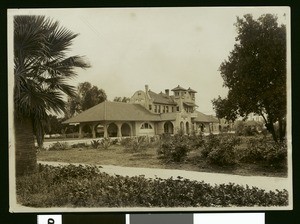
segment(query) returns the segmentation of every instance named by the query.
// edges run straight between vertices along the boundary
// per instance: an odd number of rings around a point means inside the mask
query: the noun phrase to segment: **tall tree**
[[[64,94],[71,96],[75,95],[75,88],[65,82],[76,75],[74,68],[88,68],[89,66],[82,57],[78,56],[67,57],[66,54],[72,44],[73,39],[79,35],[59,25],[59,23],[43,16],[15,16],[14,21],[14,114],[16,165],[16,175],[22,175],[27,172],[34,172],[36,165],[36,151],[34,145],[34,134],[39,144],[43,142],[45,122],[46,122],[50,113],[61,113],[65,111],[65,103],[63,99]]]
[[[236,38],[236,43],[233,50],[227,59],[221,64],[220,69],[221,74],[224,81],[224,85],[230,90],[226,99],[217,99],[213,100],[213,104],[218,115],[222,117],[234,117],[234,114],[244,117],[253,112],[263,117],[267,129],[272,135],[275,141],[283,141],[285,137],[286,109],[286,26],[278,24],[276,16],[269,14],[264,15],[255,20],[253,19],[252,15],[247,14],[242,18],[237,18],[236,26],[238,34]],[[275,130],[274,125],[278,121],[278,131]],[[224,116],[224,108],[227,109]]]
[[[115,97],[113,101],[116,102],[122,102],[127,103],[131,100],[130,99],[129,97]]]
[[[68,102],[68,113],[66,117],[67,118],[74,116],[76,114],[86,110],[98,104],[107,100],[107,96],[104,90],[100,89],[96,86],[92,86],[91,83],[87,82],[83,82],[78,85],[76,95],[74,96],[69,97]]]
[[[44,127],[45,133],[46,134],[62,134],[64,129],[65,129],[65,125],[62,124],[62,118],[58,118],[57,116],[53,115],[50,114],[48,117],[48,121],[46,122]]]

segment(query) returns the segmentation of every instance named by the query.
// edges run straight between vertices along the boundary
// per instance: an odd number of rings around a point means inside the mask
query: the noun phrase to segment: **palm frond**
[[[15,116],[20,117],[24,116],[29,117],[33,120],[34,130],[38,138],[39,145],[43,140],[43,135],[44,131],[42,123],[48,119],[48,114],[53,113],[62,114],[65,110],[65,106],[64,95],[76,96],[75,87],[66,83],[67,80],[76,76],[75,68],[80,68],[84,69],[90,66],[83,57],[79,56],[66,57],[66,52],[70,47],[74,38],[78,35],[63,27],[60,27],[59,23],[43,16],[14,16],[14,71],[15,83],[14,94],[14,102]]]
[[[59,27],[59,23],[57,22],[52,24],[51,24],[49,28],[51,31],[49,35],[47,40],[48,42],[50,51],[49,52],[49,57],[54,58],[60,57],[64,57],[66,52],[72,44],[73,39],[77,37],[78,35],[67,29],[63,27]]]
[[[22,61],[27,60],[25,59],[39,57],[43,54],[45,56],[48,49],[46,43],[46,36],[43,28],[44,26],[45,16],[15,16],[14,21],[14,51],[15,57]]]

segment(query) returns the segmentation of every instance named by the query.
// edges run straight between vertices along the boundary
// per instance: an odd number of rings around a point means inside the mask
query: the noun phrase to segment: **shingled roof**
[[[150,97],[152,98],[154,103],[163,104],[176,105],[176,104],[172,97],[171,97],[164,93],[160,93],[158,94],[150,90],[148,92]]]
[[[172,91],[179,91],[180,90],[187,91],[187,90],[179,85],[178,86],[172,89]]]
[[[189,87],[187,90],[189,92],[196,93],[198,92],[194,90]]]
[[[206,122],[215,123],[219,123],[218,119],[212,116],[208,115],[206,115],[198,111],[194,111],[197,113],[197,117],[195,118],[194,119],[195,122]]]
[[[144,107],[138,104],[134,104],[118,102],[110,102],[106,101],[95,106],[63,122],[64,123],[78,123],[82,122],[105,121],[157,121],[161,120],[159,114],[154,114],[145,109]]]
[[[100,121],[159,121],[176,120],[176,112],[170,113],[154,114],[149,111],[141,105],[137,104],[133,104],[120,102],[110,102],[106,101],[95,106],[63,122],[64,124],[73,123],[91,122]],[[218,123],[218,120],[212,116],[206,115],[196,110],[197,116],[194,120],[196,122],[207,122]]]

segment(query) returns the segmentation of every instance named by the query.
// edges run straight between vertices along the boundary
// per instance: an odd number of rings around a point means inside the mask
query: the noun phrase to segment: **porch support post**
[[[108,136],[107,128],[108,128],[106,123],[105,122],[103,126],[104,128],[104,138],[107,138]]]
[[[133,136],[133,124],[131,123],[129,123],[130,129],[130,137]]]
[[[90,127],[92,130],[92,137],[95,138],[96,138],[95,124],[91,124]]]
[[[79,133],[78,138],[82,138],[82,124],[80,122],[79,127]]]
[[[116,123],[118,129],[117,132],[117,137],[122,137],[121,129],[122,125],[122,123]]]

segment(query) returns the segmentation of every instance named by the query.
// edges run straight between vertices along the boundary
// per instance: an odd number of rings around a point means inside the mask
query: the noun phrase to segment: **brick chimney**
[[[148,94],[149,88],[149,86],[147,85],[145,85],[145,90],[146,94]]]
[[[168,97],[169,95],[169,89],[165,89],[165,93]]]

